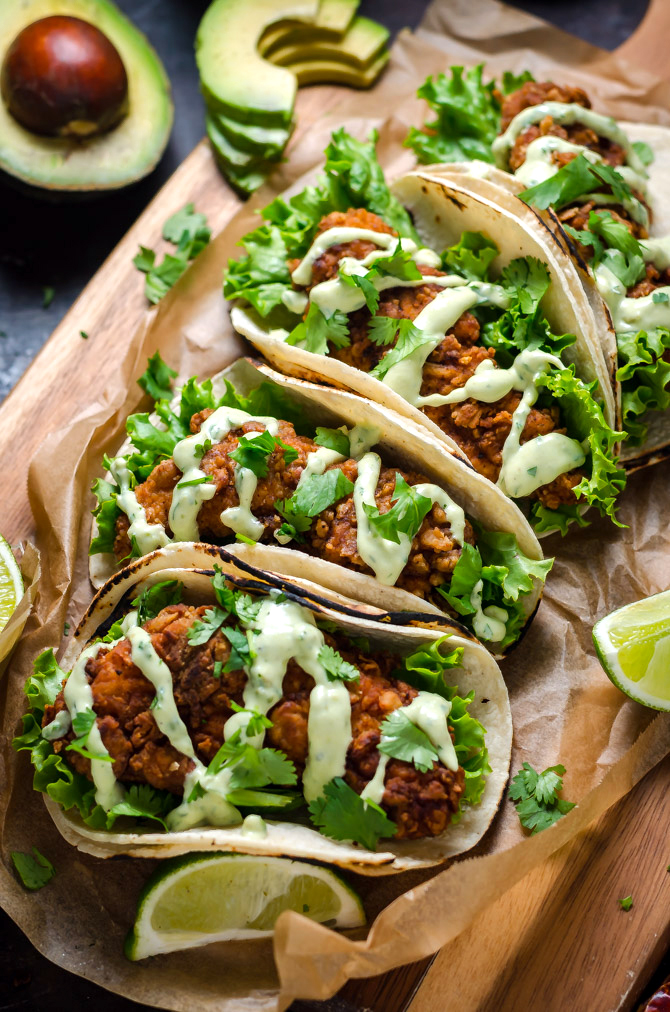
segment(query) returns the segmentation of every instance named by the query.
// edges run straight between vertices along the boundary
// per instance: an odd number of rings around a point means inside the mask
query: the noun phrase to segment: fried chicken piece
[[[329,248],[314,262],[312,270],[312,280],[305,290],[309,291],[317,284],[331,279],[337,275],[340,260],[345,256],[363,259],[370,253],[380,248],[377,244],[368,240],[359,239],[346,243],[340,243]],[[315,234],[315,238],[329,229],[339,227],[358,228],[396,236],[398,232],[389,226],[377,215],[365,209],[352,209],[343,212],[335,211],[322,218]],[[300,262],[300,258],[289,262],[289,269],[293,272]]]
[[[523,164],[526,158],[528,146],[535,140],[542,136],[552,135],[597,152],[606,163],[614,167],[624,165],[626,161],[626,153],[623,147],[607,138],[599,136],[594,130],[578,123],[563,126],[555,121],[551,116],[546,116],[537,124],[531,125],[519,134],[514,143],[509,156],[510,167],[514,172]],[[552,152],[552,161],[560,167],[562,167],[577,156],[575,152]]]
[[[125,639],[110,649],[104,648],[86,664],[86,673],[93,695],[93,705],[103,742],[114,760],[114,775],[124,783],[145,783],[181,796],[185,775],[194,767],[191,759],[176,751],[159,729],[150,707],[156,693],[153,686],[132,662],[130,643]],[[233,712],[231,702],[242,705],[246,674],[242,671],[223,672],[218,678],[214,676],[214,662],[227,662],[231,647],[220,629],[204,644],[195,646],[188,642],[188,630],[208,609],[179,604],[169,606],[144,625],[156,651],[172,672],[175,701],[201,762],[209,763],[223,742],[223,726]],[[374,659],[366,656],[343,637],[326,634],[326,641],[361,672],[359,682],[347,682],[352,704],[352,738],[347,754],[345,779],[359,794],[376,771],[381,722],[396,708],[409,704],[418,690],[389,676],[398,659],[386,652],[376,652]],[[421,773],[408,763],[393,758],[387,767],[382,805],[398,825],[397,838],[416,838],[443,833],[458,805],[464,789],[464,770],[453,772],[435,761],[431,770]],[[290,660],[283,682],[283,698],[268,714],[274,725],[267,731],[265,745],[283,750],[302,775],[308,752],[309,695],[315,682],[294,660]],[[65,750],[74,733],[53,743],[55,751],[63,754],[76,771],[90,779],[90,761],[79,753]],[[65,708],[62,689],[53,705],[45,707],[44,726]]]
[[[435,587],[445,582],[460,557],[462,547],[454,540],[449,522],[441,507],[435,504],[425,518],[413,541],[409,560],[396,585],[424,599],[429,599]],[[275,508],[275,502],[290,498],[297,486],[309,454],[319,448],[313,440],[297,435],[291,423],[280,421],[278,434],[283,443],[295,449],[299,456],[286,465],[283,449],[277,446],[267,458],[268,474],[259,478],[251,505],[252,513],[264,525],[263,542],[275,543],[274,534],[284,520]],[[211,475],[216,486],[215,496],[202,505],[197,517],[201,540],[218,543],[232,537],[234,533],[221,521],[221,511],[240,504],[235,484],[235,463],[230,457],[244,432],[263,431],[263,424],[251,421],[229,433],[203,456],[200,466],[205,473]],[[302,545],[292,542],[292,547],[343,566],[371,574],[372,571],[357,552],[357,524],[353,494],[348,494],[315,517]],[[159,463],[146,480],[134,489],[138,501],[144,508],[148,522],[162,524],[169,532],[169,511],[173,489],[182,476],[171,457]],[[383,514],[391,508],[397,472],[412,486],[429,480],[419,473],[400,471],[382,466],[376,492],[377,506]],[[116,553],[122,557],[130,551],[128,536],[128,519],[123,513],[117,520]],[[358,475],[357,461],[350,459],[328,469],[340,468],[353,485]],[[212,410],[206,410],[191,420],[191,430],[196,433]],[[466,521],[465,537],[468,542],[474,543],[474,534],[470,523]]]
[[[640,298],[651,294],[658,288],[670,285],[670,268],[659,269],[652,263],[649,262],[645,264],[645,278],[637,282],[635,285],[628,289],[627,296],[633,298]]]
[[[598,205],[595,201],[590,200],[582,204],[570,205],[561,209],[557,214],[560,222],[568,225],[578,231],[589,230],[589,218],[591,211],[600,211],[605,210],[618,222],[624,225],[633,236],[638,239],[644,239],[648,237],[648,232],[645,227],[631,218],[626,208],[619,204]],[[586,261],[590,260],[593,254],[592,247],[576,243],[580,254]],[[639,193],[635,192],[635,196],[647,208],[651,222],[651,212],[647,203]],[[576,242],[572,237],[571,241]]]
[[[526,108],[549,101],[570,104],[578,104],[586,108],[591,108],[591,103],[584,89],[567,85],[563,86],[550,82],[525,81],[517,90],[506,95],[496,92],[498,99],[501,103],[501,133],[505,131],[516,115]]]

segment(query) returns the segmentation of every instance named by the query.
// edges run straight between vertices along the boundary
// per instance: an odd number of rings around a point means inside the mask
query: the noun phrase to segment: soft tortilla
[[[79,653],[116,612],[126,610],[129,597],[146,585],[167,579],[180,579],[187,587],[187,599],[208,604],[213,598],[211,579],[214,562],[237,583],[251,588],[277,587],[346,630],[368,637],[373,648],[410,652],[449,633],[451,645],[464,647],[463,679],[454,674],[462,692],[476,690],[470,712],[485,724],[491,769],[480,804],[464,811],[460,823],[449,827],[441,837],[382,843],[384,849],[374,853],[352,844],[331,840],[309,827],[275,820],[268,822],[268,835],[261,839],[245,835],[240,827],[197,829],[172,833],[94,830],[84,824],[74,809],[67,812],[45,797],[48,810],[64,838],[84,852],[103,858],[121,854],[139,857],[163,858],[187,852],[215,850],[316,859],[367,874],[384,874],[438,864],[473,847],[485,833],[496,812],[509,772],[512,735],[511,714],[507,692],[500,670],[488,651],[475,640],[463,637],[443,615],[413,615],[415,626],[402,625],[383,608],[366,606],[316,584],[312,579],[312,559],[304,557],[304,577],[289,580],[247,565],[241,568],[230,552],[210,546],[174,544],[130,564],[99,591],[81,621],[60,664],[69,670]],[[259,561],[265,548],[258,545]]]
[[[538,540],[518,507],[495,486],[480,475],[458,455],[450,452],[429,433],[380,405],[349,392],[322,386],[277,373],[265,364],[248,359],[240,359],[213,378],[214,393],[224,393],[226,379],[239,393],[246,394],[264,380],[272,381],[300,406],[313,424],[332,427],[361,424],[377,427],[381,434],[376,446],[385,462],[398,467],[420,471],[447,491],[464,509],[468,515],[490,530],[514,533],[523,553],[534,559],[543,558]],[[301,576],[308,557],[314,580],[334,590],[344,585],[350,596],[393,610],[415,610],[443,614],[436,606],[418,599],[407,591],[382,586],[375,578],[324,560],[314,559],[295,549],[270,546],[246,546],[237,542],[231,550],[253,562],[262,547],[270,561],[256,563],[265,568],[275,568],[287,575]],[[96,588],[112,577],[119,566],[112,555],[94,555],[89,560],[91,580]],[[524,609],[529,621],[537,609],[543,586],[536,580],[533,591],[524,597]],[[118,452],[125,453],[130,444],[127,440]],[[497,645],[491,644],[495,654]]]

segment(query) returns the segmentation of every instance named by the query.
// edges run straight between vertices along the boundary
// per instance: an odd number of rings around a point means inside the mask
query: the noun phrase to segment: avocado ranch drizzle
[[[594,274],[598,289],[610,312],[616,334],[627,334],[636,333],[641,330],[652,331],[658,328],[670,328],[670,286],[660,286],[647,295],[637,298],[626,296],[626,287],[607,266],[601,263],[595,269]],[[653,263],[659,270],[666,270],[670,265],[670,236],[646,239],[640,243],[645,261]]]
[[[326,643],[312,612],[296,603],[279,597],[276,592],[264,599],[255,618],[241,622],[252,644],[251,663],[244,669],[248,676],[243,695],[245,709],[266,715],[281,698],[283,681],[289,661],[293,659],[316,681],[309,698],[308,755],[303,777],[303,792],[307,802],[321,796],[325,785],[345,772],[346,755],[351,739],[351,698],[344,681],[330,679],[318,655]],[[244,834],[262,837],[268,831],[260,817],[250,815],[243,821],[238,809],[227,800],[234,767],[208,774],[207,767],[197,758],[189,733],[176,708],[171,671],[158,655],[147,632],[137,624],[137,612],[130,612],[122,626],[131,646],[132,661],[157,690],[152,713],[159,728],[177,751],[191,759],[193,766],[184,779],[184,801],[167,815],[166,822],[172,832],[205,825],[222,826],[242,824]],[[427,734],[441,761],[450,770],[457,771],[458,762],[447,724],[451,703],[435,693],[421,691],[402,711],[410,721]],[[101,650],[115,645],[97,642],[83,649],[65,684],[64,697],[70,716],[93,708],[93,694],[86,677],[85,664]],[[97,802],[107,811],[123,800],[126,792],[114,776],[112,762],[94,759],[90,761]],[[265,731],[249,736],[246,729],[252,714],[246,711],[234,713],[224,724],[225,741],[241,730],[244,740],[255,748],[262,749]],[[388,757],[380,753],[378,771],[361,796],[368,800],[381,801],[384,791],[383,780]],[[109,756],[96,723],[87,736],[91,749],[103,756]],[[66,726],[59,735],[49,732],[49,724],[42,733],[49,741],[68,732]]]
[[[525,349],[518,354],[511,368],[502,370],[489,360],[482,362],[464,385],[444,395],[421,396],[422,372],[428,357],[463,313],[475,305],[488,302],[506,309],[508,298],[499,285],[467,280],[457,275],[427,276],[412,282],[391,277],[368,278],[378,291],[390,287],[439,283],[443,289],[413,320],[414,327],[425,334],[425,340],[407,356],[389,369],[380,381],[418,408],[459,402],[469,398],[491,404],[514,390],[521,392],[522,397],[513,415],[512,427],[503,447],[501,471],[497,483],[508,497],[525,497],[565,472],[583,464],[586,458],[580,442],[563,434],[554,432],[520,443],[529,412],[538,397],[537,380],[550,366],[563,367],[560,358],[537,349]],[[398,240],[389,234],[353,228],[332,228],[318,236],[292,275],[293,282],[309,284],[314,262],[330,246],[359,239],[373,241],[382,247],[361,260],[345,257],[340,261],[340,273],[365,275],[367,265],[388,255]],[[384,561],[380,566],[378,546],[381,540],[369,530],[362,504],[367,501],[371,506],[368,471],[371,464],[359,461],[359,481],[354,492],[357,515],[359,554],[375,571],[380,582],[394,584],[406,563],[409,549],[402,534],[400,544],[385,548]],[[312,287],[309,298],[328,315],[337,309],[349,313],[366,305],[361,289],[350,287],[338,277]],[[411,252],[416,262],[439,264],[441,259],[430,250],[420,249],[410,240],[402,239],[403,248]],[[484,620],[479,609],[475,620],[483,629]],[[399,564],[406,548],[405,563]]]

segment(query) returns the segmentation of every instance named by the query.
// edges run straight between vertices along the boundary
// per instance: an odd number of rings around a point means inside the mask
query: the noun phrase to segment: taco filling
[[[181,602],[184,584],[174,579],[144,589],[104,637],[85,647],[68,674],[58,667],[50,650],[39,657],[26,689],[32,707],[14,747],[30,750],[36,768],[35,785],[67,809],[75,807],[89,826],[109,829],[119,817],[159,820],[169,832],[205,826],[235,826],[254,814],[253,831],[264,832],[257,817],[307,820],[333,839],[352,839],[373,850],[379,837],[410,839],[441,835],[466,807],[479,804],[489,769],[484,726],[467,712],[474,697],[444,682],[464,682],[463,647],[453,649],[435,637],[408,657],[382,649],[316,618],[311,610],[275,591],[262,598],[234,589],[215,566],[213,607]]]
[[[667,237],[646,240],[653,215],[648,190],[648,166],[653,159],[652,149],[643,142],[632,143],[616,120],[592,110],[589,97],[581,88],[504,74],[501,84],[483,84],[482,65],[463,74],[463,68],[453,67],[451,78],[440,74],[436,80],[429,79],[419,92],[439,115],[423,131],[412,129],[407,140],[421,161],[451,161],[473,157],[491,162],[512,173],[525,187],[520,199],[540,209],[551,208],[574,244],[575,252],[590,265],[599,291],[610,311],[617,339],[619,365],[617,376],[622,388],[623,426],[629,445],[641,446],[647,437],[650,411],[666,411],[670,406],[670,309],[668,304],[670,251]],[[464,90],[468,91],[468,109],[458,119],[453,113]],[[471,134],[477,135],[477,147],[473,149]],[[477,126],[486,122],[485,137]]]
[[[220,398],[213,392],[211,380],[199,385],[193,378],[182,389],[176,405],[167,399],[157,402],[155,422],[146,414],[130,416],[126,426],[133,445],[123,454],[105,460],[110,480],[95,481],[97,531],[90,553],[112,553],[119,562],[131,556],[142,556],[173,541],[221,544],[235,540],[285,546],[374,577],[386,586],[395,586],[458,616],[481,639],[508,645],[517,639],[527,619],[525,600],[534,588],[533,579],[544,580],[552,562],[529,559],[522,553],[513,534],[488,531],[472,522],[445,489],[419,473],[387,466],[373,449],[381,433],[363,425],[335,429],[308,425],[302,412],[275,385],[266,381],[242,398],[227,380]],[[142,381],[166,366],[155,357]]]
[[[423,247],[406,214],[386,187],[378,165],[370,192],[351,192],[359,204],[351,207],[338,146],[368,164],[375,159],[373,143],[361,144],[339,133],[328,150],[327,176],[317,201],[312,187],[285,203],[278,199],[264,211],[268,223],[244,238],[248,256],[230,264],[223,294],[249,303],[264,322],[269,337],[319,355],[325,355],[369,374],[428,416],[467,456],[476,469],[523,505],[537,531],[564,530],[587,503],[612,516],[624,476],[611,457],[617,435],[608,427],[591,385],[582,381],[560,356],[575,340],[574,335],[553,333],[540,304],[551,283],[546,266],[532,256],[514,260],[499,272],[491,270],[499,250],[490,235],[464,231],[459,243],[443,251]],[[334,189],[334,179],[341,186],[335,195],[342,208],[318,214]],[[270,246],[273,251],[273,282],[262,271]],[[234,325],[253,339],[253,332],[236,309]],[[378,197],[383,187],[387,201]]]

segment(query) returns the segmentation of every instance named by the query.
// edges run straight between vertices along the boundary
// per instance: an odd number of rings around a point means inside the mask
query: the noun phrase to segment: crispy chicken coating
[[[181,795],[185,776],[193,766],[192,760],[177,751],[159,729],[150,707],[156,693],[152,684],[132,662],[130,643],[126,638],[110,649],[104,648],[86,664],[86,675],[93,693],[93,705],[103,742],[113,759],[115,777],[125,784],[140,783]],[[172,672],[175,701],[201,762],[209,764],[223,742],[223,726],[233,712],[231,702],[242,705],[246,674],[241,670],[214,676],[214,665],[219,660],[224,666],[230,655],[230,644],[219,629],[204,645],[192,645],[187,638],[188,630],[208,609],[179,604],[167,607],[143,626],[151,637],[153,647]],[[390,677],[398,659],[386,652],[376,652],[372,659],[342,636],[325,634],[327,642],[360,671],[360,681],[347,683],[352,705],[352,738],[347,755],[345,779],[359,794],[377,769],[381,722],[395,709],[408,704],[417,694],[417,689]],[[398,826],[398,838],[414,838],[437,835],[446,829],[464,791],[464,770],[453,773],[436,760],[431,770],[422,773],[406,762],[391,758],[387,766],[382,806]],[[282,700],[267,714],[274,725],[267,731],[265,745],[283,750],[302,775],[308,752],[307,724],[313,679],[292,659],[284,677]],[[79,753],[64,750],[73,733],[52,743],[56,752],[62,752],[76,771],[90,778],[90,761]],[[66,707],[62,689],[52,706],[45,708],[44,726]]]
[[[521,394],[512,392],[500,400],[490,404],[469,399],[458,403],[424,408],[425,413],[461,447],[477,470],[492,481],[497,481],[502,464],[502,448],[511,430],[513,413],[519,403]],[[495,350],[478,344],[481,325],[472,313],[466,312],[456,322],[439,345],[431,352],[424,367],[421,395],[444,394],[464,385],[482,361],[495,358]],[[380,292],[377,315],[414,320],[442,289],[428,280],[445,272],[420,264],[419,269],[428,281],[424,286],[391,288]],[[371,313],[364,307],[349,316],[350,344],[342,348],[330,347],[330,356],[369,373],[393,346],[377,346],[367,337]],[[574,487],[583,479],[582,471],[574,470],[535,490],[533,497],[549,508],[575,503]],[[336,276],[340,259],[345,256],[359,257],[369,254],[371,244],[356,242],[333,246],[315,261],[314,276],[324,281]],[[380,218],[370,212],[353,209],[326,216],[319,225],[319,233],[336,224],[387,232],[392,232]],[[558,408],[531,408],[521,439],[522,444],[538,435],[554,431],[561,432]]]
[[[501,103],[501,132],[505,131],[511,122],[523,109],[550,101],[571,104],[578,104],[587,109],[591,108],[591,103],[585,91],[581,88],[568,85],[563,86],[550,82],[526,81],[516,90],[506,95],[496,92],[498,99]]]
[[[409,560],[396,585],[426,600],[449,576],[461,555],[461,547],[455,540],[445,513],[436,503],[425,518],[413,541]],[[268,475],[259,478],[251,505],[252,514],[264,525],[263,542],[275,543],[274,532],[279,529],[283,521],[274,504],[291,496],[295,491],[309,454],[319,448],[313,440],[297,434],[291,423],[280,421],[278,435],[283,443],[295,449],[299,456],[286,465],[283,448],[276,447],[267,459]],[[218,543],[234,536],[221,520],[222,510],[239,505],[239,498],[235,485],[235,462],[230,458],[244,433],[263,430],[263,424],[251,421],[232,431],[202,457],[200,468],[214,479],[216,490],[214,497],[203,504],[197,516],[201,540]],[[348,494],[316,516],[302,544],[291,542],[292,547],[343,566],[370,574],[371,570],[357,552],[357,525],[353,494]],[[148,523],[161,523],[169,532],[169,512],[173,489],[183,475],[170,457],[156,466],[145,482],[135,488],[136,499],[144,507]],[[411,485],[428,481],[420,473],[401,471],[382,466],[375,497],[380,512],[385,513],[391,508],[397,472]],[[128,518],[123,514],[118,517],[115,550],[118,557],[124,557],[130,550],[128,535]],[[357,479],[358,463],[351,458],[328,469],[339,468],[352,483]],[[191,421],[191,430],[196,433],[211,410],[200,412]],[[474,533],[470,523],[466,521],[465,538],[474,545]]]

